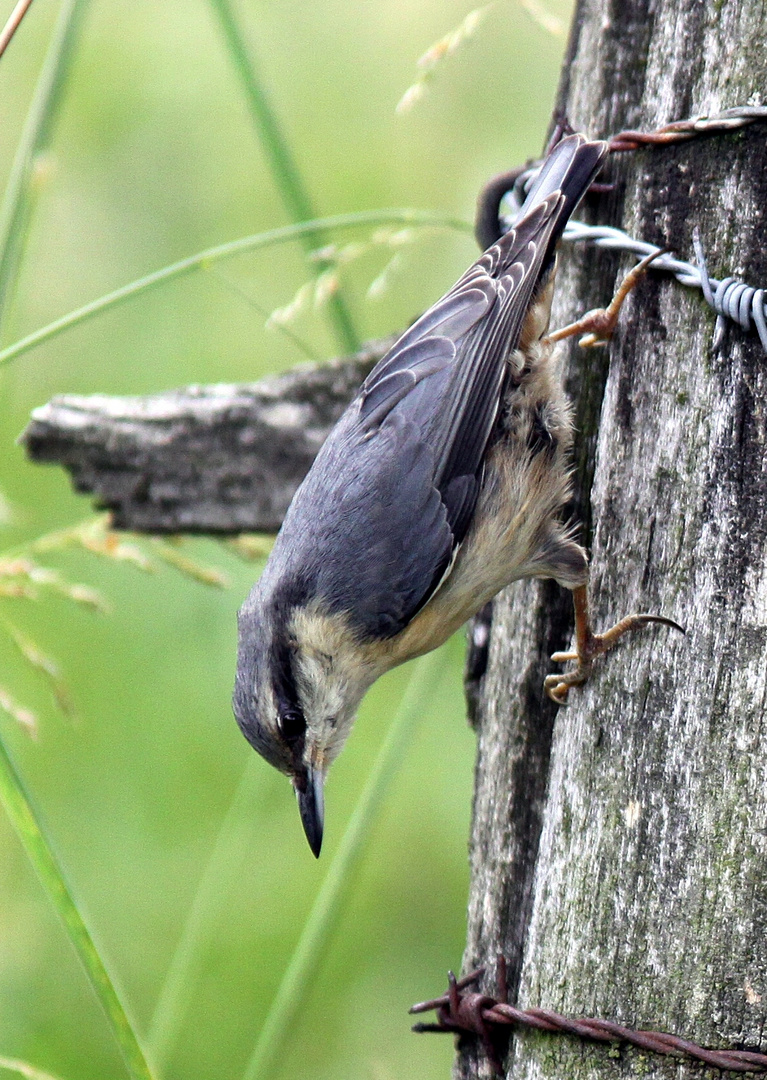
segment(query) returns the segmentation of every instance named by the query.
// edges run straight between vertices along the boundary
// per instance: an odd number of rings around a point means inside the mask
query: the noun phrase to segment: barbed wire
[[[563,234],[563,241],[590,243],[598,247],[635,255],[638,261],[654,253],[659,253],[652,265],[653,269],[670,273],[683,285],[700,290],[706,302],[716,313],[717,319],[712,346],[717,351],[723,342],[727,320],[732,321],[748,332],[755,327],[767,356],[767,296],[764,288],[754,287],[731,275],[719,280],[709,277],[702,246],[697,230],[693,234],[696,264],[677,258],[658,246],[637,239],[619,228],[608,226],[593,226],[571,219]],[[653,132],[623,131],[607,140],[611,152],[625,152],[645,146],[667,145],[706,135],[733,131],[756,122],[767,122],[767,105],[747,105],[729,109],[712,116],[698,116],[666,125]],[[510,183],[503,199],[510,211],[499,216],[498,221],[503,231],[510,229],[523,203],[531,181],[536,175],[542,162],[538,161],[507,175]]]
[[[449,971],[447,994],[411,1007],[411,1015],[437,1010],[437,1022],[414,1024],[413,1031],[478,1034],[496,1074],[504,1075],[496,1044],[499,1031],[515,1025],[552,1033],[567,1034],[601,1043],[625,1043],[659,1054],[693,1059],[726,1071],[767,1073],[767,1054],[752,1051],[710,1049],[669,1033],[631,1028],[612,1021],[590,1017],[574,1019],[545,1008],[519,1009],[508,1003],[505,959],[498,957],[498,997],[472,990],[486,971],[482,967],[459,980]],[[746,330],[755,328],[767,355],[767,306],[765,289],[753,287],[731,275],[719,280],[710,278],[698,230],[692,230],[696,264],[678,258],[666,249],[635,238],[618,227],[591,225],[571,219],[562,235],[565,242],[590,243],[599,248],[620,251],[635,256],[638,262],[654,254],[653,269],[670,273],[684,286],[698,289],[717,316],[713,347],[719,349],[728,319]],[[653,132],[623,131],[607,141],[611,152],[625,152],[645,146],[667,145],[705,135],[734,131],[754,122],[767,121],[767,106],[752,104],[726,110],[713,116],[698,116],[666,125]],[[481,247],[485,247],[511,228],[523,204],[531,181],[537,175],[541,160],[490,180],[479,200],[476,228]],[[552,142],[556,142],[569,128],[566,122],[559,123]],[[500,213],[501,202],[510,209],[508,213]]]
[[[647,145],[666,145],[699,137],[703,135],[729,132],[759,121],[767,120],[767,106],[755,102],[742,106],[737,106],[712,115],[703,114],[680,121],[674,121],[651,132],[625,130],[608,139],[610,152],[621,152],[634,150]]]
[[[752,286],[731,275],[719,281],[709,277],[698,230],[693,235],[697,265],[678,258],[657,246],[634,238],[622,230],[608,226],[591,226],[571,219],[562,236],[565,241],[591,243],[598,247],[630,253],[637,256],[637,262],[654,253],[658,253],[652,264],[653,269],[671,273],[683,286],[700,289],[706,302],[716,313],[717,319],[712,346],[717,351],[723,340],[727,320],[731,320],[747,331],[756,328],[763,348],[767,356],[767,302],[765,289]]]
[[[498,997],[470,990],[484,974],[485,968],[477,969],[459,981],[449,972],[447,993],[438,998],[415,1005],[409,1010],[412,1015],[437,1010],[437,1023],[419,1023],[412,1026],[415,1032],[445,1032],[473,1034],[481,1038],[488,1058],[499,1077],[504,1075],[496,1044],[498,1034],[511,1026],[519,1026],[552,1033],[564,1034],[602,1043],[626,1043],[641,1049],[668,1056],[693,1059],[723,1070],[756,1073],[767,1072],[767,1054],[742,1050],[718,1050],[703,1047],[689,1040],[663,1032],[635,1029],[607,1020],[595,1018],[570,1018],[549,1009],[519,1009],[507,1003],[506,966],[503,957],[498,957]]]

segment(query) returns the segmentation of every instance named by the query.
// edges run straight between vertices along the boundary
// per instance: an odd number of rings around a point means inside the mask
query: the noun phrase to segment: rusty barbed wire
[[[767,356],[767,294],[763,288],[754,287],[733,276],[727,276],[720,281],[709,277],[699,236],[693,233],[696,264],[677,258],[656,245],[635,238],[617,227],[592,225],[571,219],[562,236],[564,242],[581,242],[634,255],[638,261],[654,253],[659,253],[652,265],[653,270],[671,273],[681,284],[701,291],[706,302],[717,315],[712,347],[717,351],[723,342],[726,321],[732,321],[748,332],[755,327]],[[732,108],[711,116],[698,116],[668,124],[651,132],[623,131],[607,140],[611,152],[626,152],[646,146],[667,145],[703,136],[733,131],[754,123],[767,121],[767,106],[754,104]],[[486,247],[483,236],[499,226],[504,233],[510,229],[525,199],[530,182],[538,172],[541,161],[537,161],[493,179],[481,195],[477,221],[477,230],[481,246]],[[557,125],[554,140],[569,128],[563,120]],[[508,207],[508,213],[499,214],[502,199]],[[593,190],[604,190],[611,185],[595,184]]]
[[[700,115],[665,125],[651,132],[625,130],[607,138],[610,153],[619,153],[637,150],[644,146],[661,145],[665,146],[688,141],[706,135],[728,133],[759,122],[767,122],[767,105],[750,104],[731,108],[710,116]],[[512,181],[506,190],[516,208],[521,207],[531,180],[537,173],[543,159],[537,159],[504,175]],[[572,130],[566,120],[560,119],[556,124],[550,145]]]
[[[507,1028],[517,1026],[604,1043],[624,1043],[658,1054],[696,1060],[719,1069],[745,1073],[767,1072],[767,1054],[743,1050],[720,1050],[703,1047],[689,1040],[664,1032],[631,1028],[612,1021],[590,1017],[574,1019],[543,1008],[520,1009],[507,1003],[506,966],[503,957],[498,957],[498,997],[469,990],[484,974],[485,968],[477,969],[458,981],[449,971],[447,993],[438,998],[414,1005],[409,1011],[412,1015],[437,1010],[437,1021],[432,1023],[416,1023],[411,1030],[417,1032],[446,1032],[477,1035],[481,1040],[489,1060],[498,1075],[504,1074],[497,1047],[498,1035]]]
[[[622,131],[608,140],[610,152],[624,152],[638,149],[642,146],[666,145],[689,140],[703,135],[734,131],[755,122],[767,119],[767,107],[760,104],[749,104],[728,109],[712,116],[702,115],[670,123],[650,132],[627,130]]]

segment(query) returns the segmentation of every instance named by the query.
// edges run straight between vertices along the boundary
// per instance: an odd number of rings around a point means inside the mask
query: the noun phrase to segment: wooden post
[[[605,658],[587,687],[571,692],[569,706],[559,710],[541,696],[548,652],[566,645],[571,629],[569,601],[553,584],[526,583],[509,589],[494,605],[489,662],[476,706],[479,741],[471,848],[472,877],[465,970],[487,962],[486,987],[492,992],[495,955],[503,951],[510,963],[512,1002],[672,1031],[710,1046],[764,1048],[767,1013],[767,553],[767,363],[757,337],[729,325],[720,352],[712,351],[714,316],[697,293],[652,272],[628,300],[613,342],[606,351],[569,349],[569,379],[578,415],[577,495],[592,556],[593,609],[598,630],[635,609],[665,614],[687,626],[687,637],[650,627]],[[767,97],[767,19],[760,1],[579,0],[563,73],[558,106],[574,128],[601,137],[629,127],[648,130],[674,120]],[[762,124],[742,132],[612,157],[608,176],[617,186],[587,212],[693,260],[692,230],[698,226],[712,276],[742,273],[751,283],[767,285],[767,133]],[[508,1054],[508,1076],[523,1078],[699,1077],[702,1066],[531,1032],[514,1035]],[[554,326],[608,300],[628,262],[593,250],[564,252]],[[466,1038],[454,1074],[465,1079],[492,1075],[481,1048]]]

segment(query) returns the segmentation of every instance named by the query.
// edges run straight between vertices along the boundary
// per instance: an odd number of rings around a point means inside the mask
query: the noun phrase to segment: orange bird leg
[[[644,258],[626,274],[607,308],[592,309],[578,320],[549,335],[547,341],[554,343],[577,334],[583,334],[578,344],[582,347],[591,347],[608,342],[614,331],[622,305],[629,294],[639,282],[652,262],[662,254],[667,253],[666,249],[661,249]]]
[[[624,618],[603,634],[593,634],[588,609],[587,585],[582,585],[573,590],[576,647],[573,651],[554,653],[551,658],[554,663],[577,661],[577,667],[570,672],[548,675],[544,682],[545,691],[557,704],[565,704],[570,687],[581,685],[590,677],[594,660],[611,649],[625,634],[633,632],[650,623],[665,625],[684,633],[684,628],[671,619],[651,614],[633,614]]]

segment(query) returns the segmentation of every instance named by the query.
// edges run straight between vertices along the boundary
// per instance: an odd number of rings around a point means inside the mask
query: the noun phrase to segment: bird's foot
[[[642,260],[626,274],[607,308],[592,309],[578,320],[548,335],[548,342],[557,342],[578,334],[582,335],[579,341],[581,347],[591,347],[608,342],[613,334],[623,303],[645,274],[651,263],[661,255],[667,253],[667,249],[659,249]]]
[[[576,662],[577,666],[572,671],[547,675],[544,681],[544,687],[549,697],[560,705],[565,705],[570,687],[584,684],[592,672],[594,660],[610,650],[625,634],[635,632],[650,623],[665,625],[684,633],[684,628],[673,620],[662,616],[647,614],[633,614],[624,618],[603,634],[594,634],[590,628],[588,615],[586,585],[574,590],[576,633],[576,649],[554,653],[551,658],[554,663]]]

